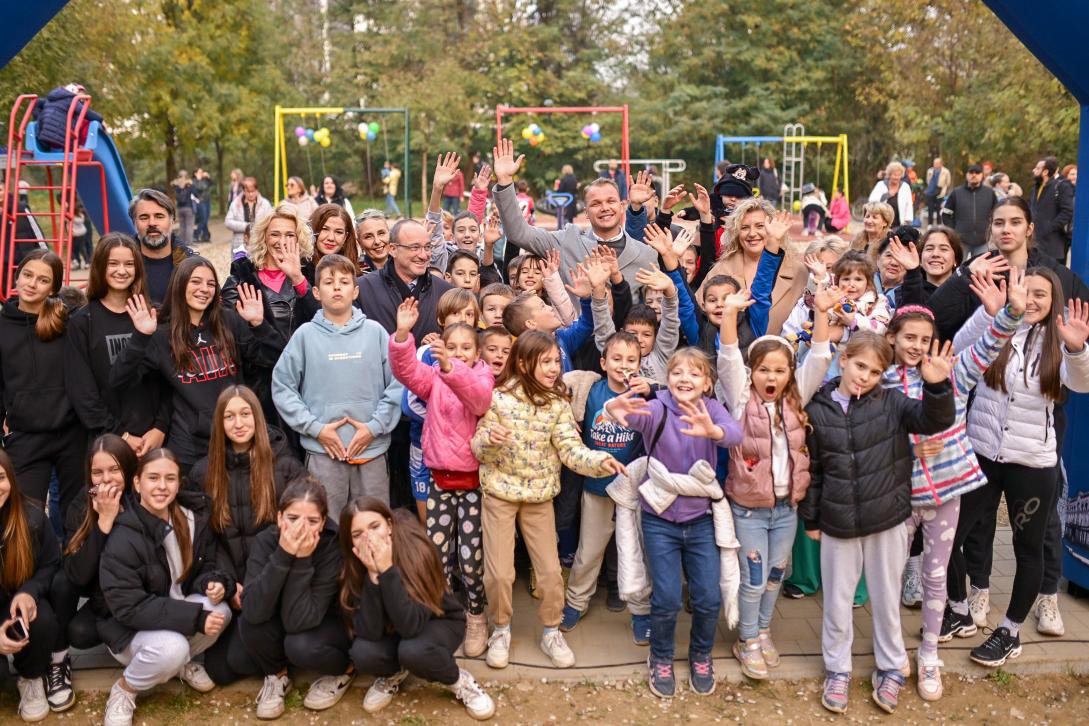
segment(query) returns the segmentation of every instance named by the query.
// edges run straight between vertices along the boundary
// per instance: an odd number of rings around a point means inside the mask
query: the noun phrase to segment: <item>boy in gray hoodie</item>
[[[327,488],[330,516],[336,518],[347,503],[364,494],[389,502],[389,480],[386,453],[390,444],[390,434],[401,416],[402,385],[393,377],[388,358],[388,333],[351,304],[358,294],[354,265],[341,255],[325,255],[316,268],[313,293],[323,307],[311,321],[302,325],[290,339],[274,369],[272,379],[273,401],[283,420],[300,434],[302,447],[307,451],[307,468]]]

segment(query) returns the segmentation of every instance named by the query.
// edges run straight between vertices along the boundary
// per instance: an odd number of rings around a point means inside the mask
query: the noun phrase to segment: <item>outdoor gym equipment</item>
[[[286,193],[286,184],[289,177],[286,140],[289,134],[285,131],[285,117],[290,116],[337,116],[350,113],[363,115],[380,114],[394,114],[403,116],[404,140],[401,182],[403,186],[402,194],[405,216],[411,216],[410,175],[410,111],[406,108],[321,107],[291,107],[287,108],[277,105],[275,109],[274,126],[275,131],[274,148],[274,204],[277,204]],[[367,125],[367,132],[360,130],[359,135],[368,145],[377,138],[372,123]],[[291,134],[302,145],[302,139],[314,141],[306,131],[311,130],[300,126],[304,131],[304,135],[299,135],[297,129]],[[319,124],[320,128],[314,132],[315,137],[321,131],[320,138],[328,140],[331,132]],[[329,143],[324,143],[317,142],[320,150],[328,147]],[[389,146],[387,138],[386,143],[386,157],[388,161]]]
[[[659,171],[659,175],[662,181],[663,194],[672,188],[670,174],[684,172],[687,168],[686,160],[680,159],[640,159],[629,159],[630,164],[649,166],[655,166]],[[619,159],[602,159],[594,162],[593,167],[595,171],[599,172],[606,169],[610,163],[615,162],[620,163]]]
[[[783,136],[735,136],[719,135],[716,140],[715,167],[726,158],[725,149],[727,144],[739,144],[741,148],[741,163],[746,163],[746,147],[751,144],[755,147],[754,164],[759,166],[761,158],[760,150],[761,144],[782,144],[781,165],[780,170],[782,181],[788,188],[788,194],[782,199],[783,208],[792,209],[795,201],[800,201],[802,194],[801,190],[805,183],[805,159],[808,145],[815,144],[817,148],[817,173],[819,177],[823,144],[835,144],[836,156],[831,192],[841,189],[849,200],[848,138],[846,134],[835,136],[807,136],[803,124],[786,124]]]

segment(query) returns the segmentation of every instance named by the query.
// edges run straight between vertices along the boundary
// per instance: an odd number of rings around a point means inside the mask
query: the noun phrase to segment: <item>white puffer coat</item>
[[[977,454],[997,462],[1017,464],[1035,468],[1049,468],[1057,463],[1058,457],[1054,427],[1054,402],[1041,395],[1039,370],[1043,344],[1042,330],[1029,341],[1030,326],[1022,326],[1009,341],[1012,349],[1005,373],[1006,393],[990,388],[983,379],[978,384],[974,401],[968,412],[967,431]],[[1076,392],[1089,392],[1089,344],[1076,353],[1069,352],[1064,345],[1060,375],[1063,385]],[[973,316],[987,315],[981,306]]]

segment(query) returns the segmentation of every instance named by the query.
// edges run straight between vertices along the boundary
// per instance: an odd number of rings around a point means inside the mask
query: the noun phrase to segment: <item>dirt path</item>
[[[773,682],[757,685],[720,683],[714,695],[703,699],[685,691],[669,702],[652,697],[643,682],[627,681],[609,685],[591,683],[563,684],[537,680],[488,687],[498,706],[495,724],[589,723],[658,726],[664,723],[720,723],[737,722],[807,724],[837,720],[819,705],[819,682]],[[954,676],[946,679],[946,696],[936,704],[923,703],[915,694],[912,680],[904,692],[896,716],[899,723],[957,722],[986,724],[1045,723],[1066,724],[1082,722],[1089,711],[1089,675],[1016,676],[1000,670],[983,679]],[[379,717],[370,717],[361,710],[363,689],[354,687],[337,707],[317,714],[302,708],[302,693],[296,688],[289,695],[289,708],[278,724],[379,724],[413,726],[474,723],[446,690],[412,680]],[[179,687],[157,692],[140,700],[134,723],[149,726],[187,724],[257,724],[250,693],[232,688],[203,695]],[[850,708],[843,719],[851,724],[884,720],[887,716],[870,701],[870,685],[856,678],[852,688]],[[105,694],[81,694],[75,709],[53,719],[72,724],[101,724]],[[0,694],[0,722],[14,717],[16,696],[12,687]]]

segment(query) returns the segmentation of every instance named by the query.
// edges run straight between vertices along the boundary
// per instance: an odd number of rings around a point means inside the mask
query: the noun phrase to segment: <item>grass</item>
[[[1002,688],[1009,688],[1017,677],[1013,674],[999,667],[988,676],[996,685]]]

